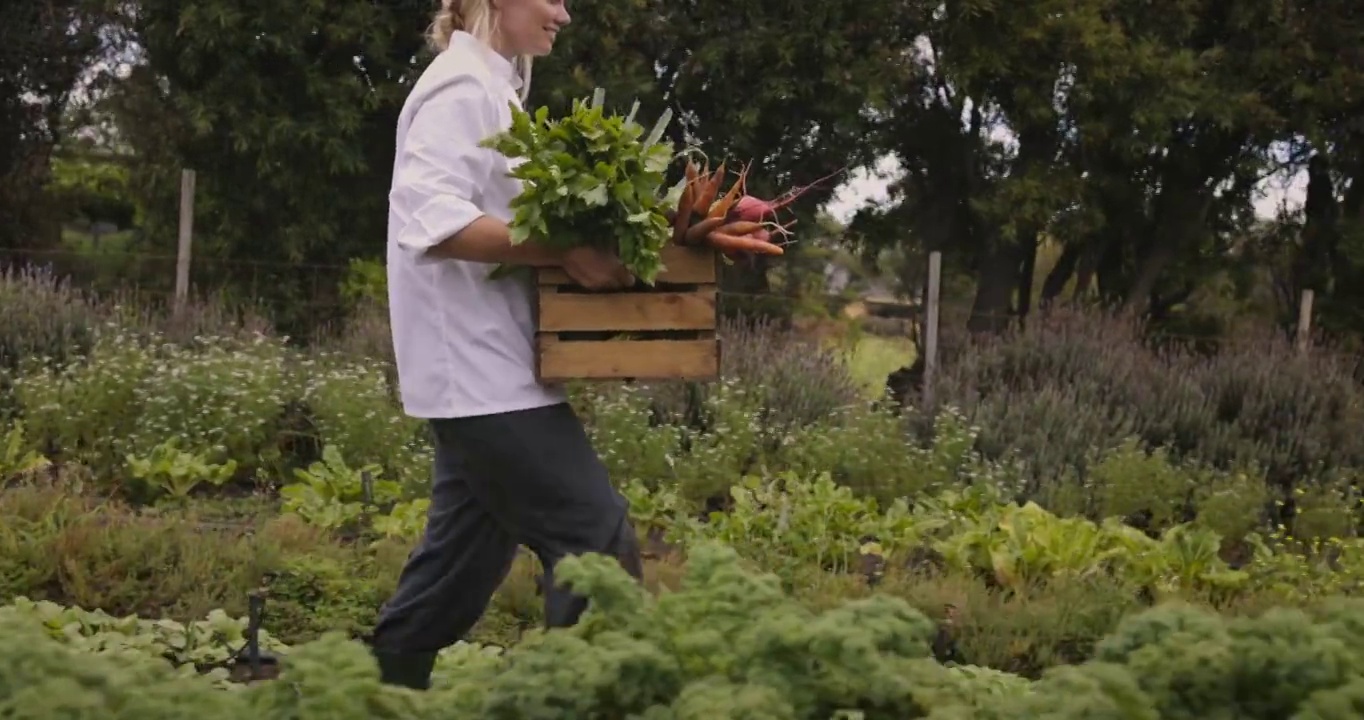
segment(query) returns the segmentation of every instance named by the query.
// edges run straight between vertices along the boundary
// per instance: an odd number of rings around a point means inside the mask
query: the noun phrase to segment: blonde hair
[[[439,54],[448,48],[453,34],[457,31],[466,32],[492,48],[498,28],[498,17],[494,14],[490,0],[441,0],[440,6],[427,33],[427,40],[432,49]],[[528,55],[520,55],[513,60],[513,65],[522,82],[520,90],[521,101],[525,101],[529,93],[533,58]]]

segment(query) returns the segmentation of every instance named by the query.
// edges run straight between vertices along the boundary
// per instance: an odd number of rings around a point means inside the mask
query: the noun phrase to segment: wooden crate
[[[578,286],[560,269],[537,268],[537,375],[542,382],[562,382],[572,380],[710,380],[719,376],[720,348],[716,332],[718,321],[717,288],[718,255],[710,249],[668,245],[662,253],[665,267],[652,287],[641,284],[626,290],[593,292]]]

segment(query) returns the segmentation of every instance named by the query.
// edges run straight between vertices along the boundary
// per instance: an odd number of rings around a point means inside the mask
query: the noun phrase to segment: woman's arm
[[[427,250],[428,254],[438,257],[483,263],[540,266],[557,266],[563,263],[564,255],[562,251],[546,248],[530,240],[515,245],[511,244],[509,228],[503,221],[489,215],[481,215],[462,229]]]
[[[427,91],[414,113],[403,140],[390,193],[390,202],[400,205],[410,213],[395,240],[405,249],[419,254],[424,260],[455,259],[494,264],[558,265],[561,254],[529,243],[512,245],[507,225],[475,204],[479,185],[491,174],[493,165],[492,151],[479,146],[479,141],[497,131],[496,117],[478,80],[461,72]]]

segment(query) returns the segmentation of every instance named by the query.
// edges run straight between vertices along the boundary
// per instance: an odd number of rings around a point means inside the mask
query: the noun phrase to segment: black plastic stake
[[[247,631],[248,657],[253,679],[259,678],[261,674],[261,662],[259,638],[259,633],[263,619],[265,599],[260,591],[253,591],[249,597],[249,619]]]

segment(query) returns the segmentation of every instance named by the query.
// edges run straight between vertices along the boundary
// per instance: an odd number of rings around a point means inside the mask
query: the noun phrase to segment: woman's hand
[[[438,257],[492,264],[523,265],[535,267],[561,267],[577,283],[590,290],[605,290],[633,286],[636,280],[616,255],[595,247],[577,246],[568,250],[548,249],[532,241],[512,245],[509,230],[505,222],[488,215],[483,215],[451,237],[426,251]]]
[[[578,246],[565,251],[562,260],[562,268],[577,283],[590,290],[605,290],[633,286],[637,280],[615,255],[597,248],[588,246]]]

